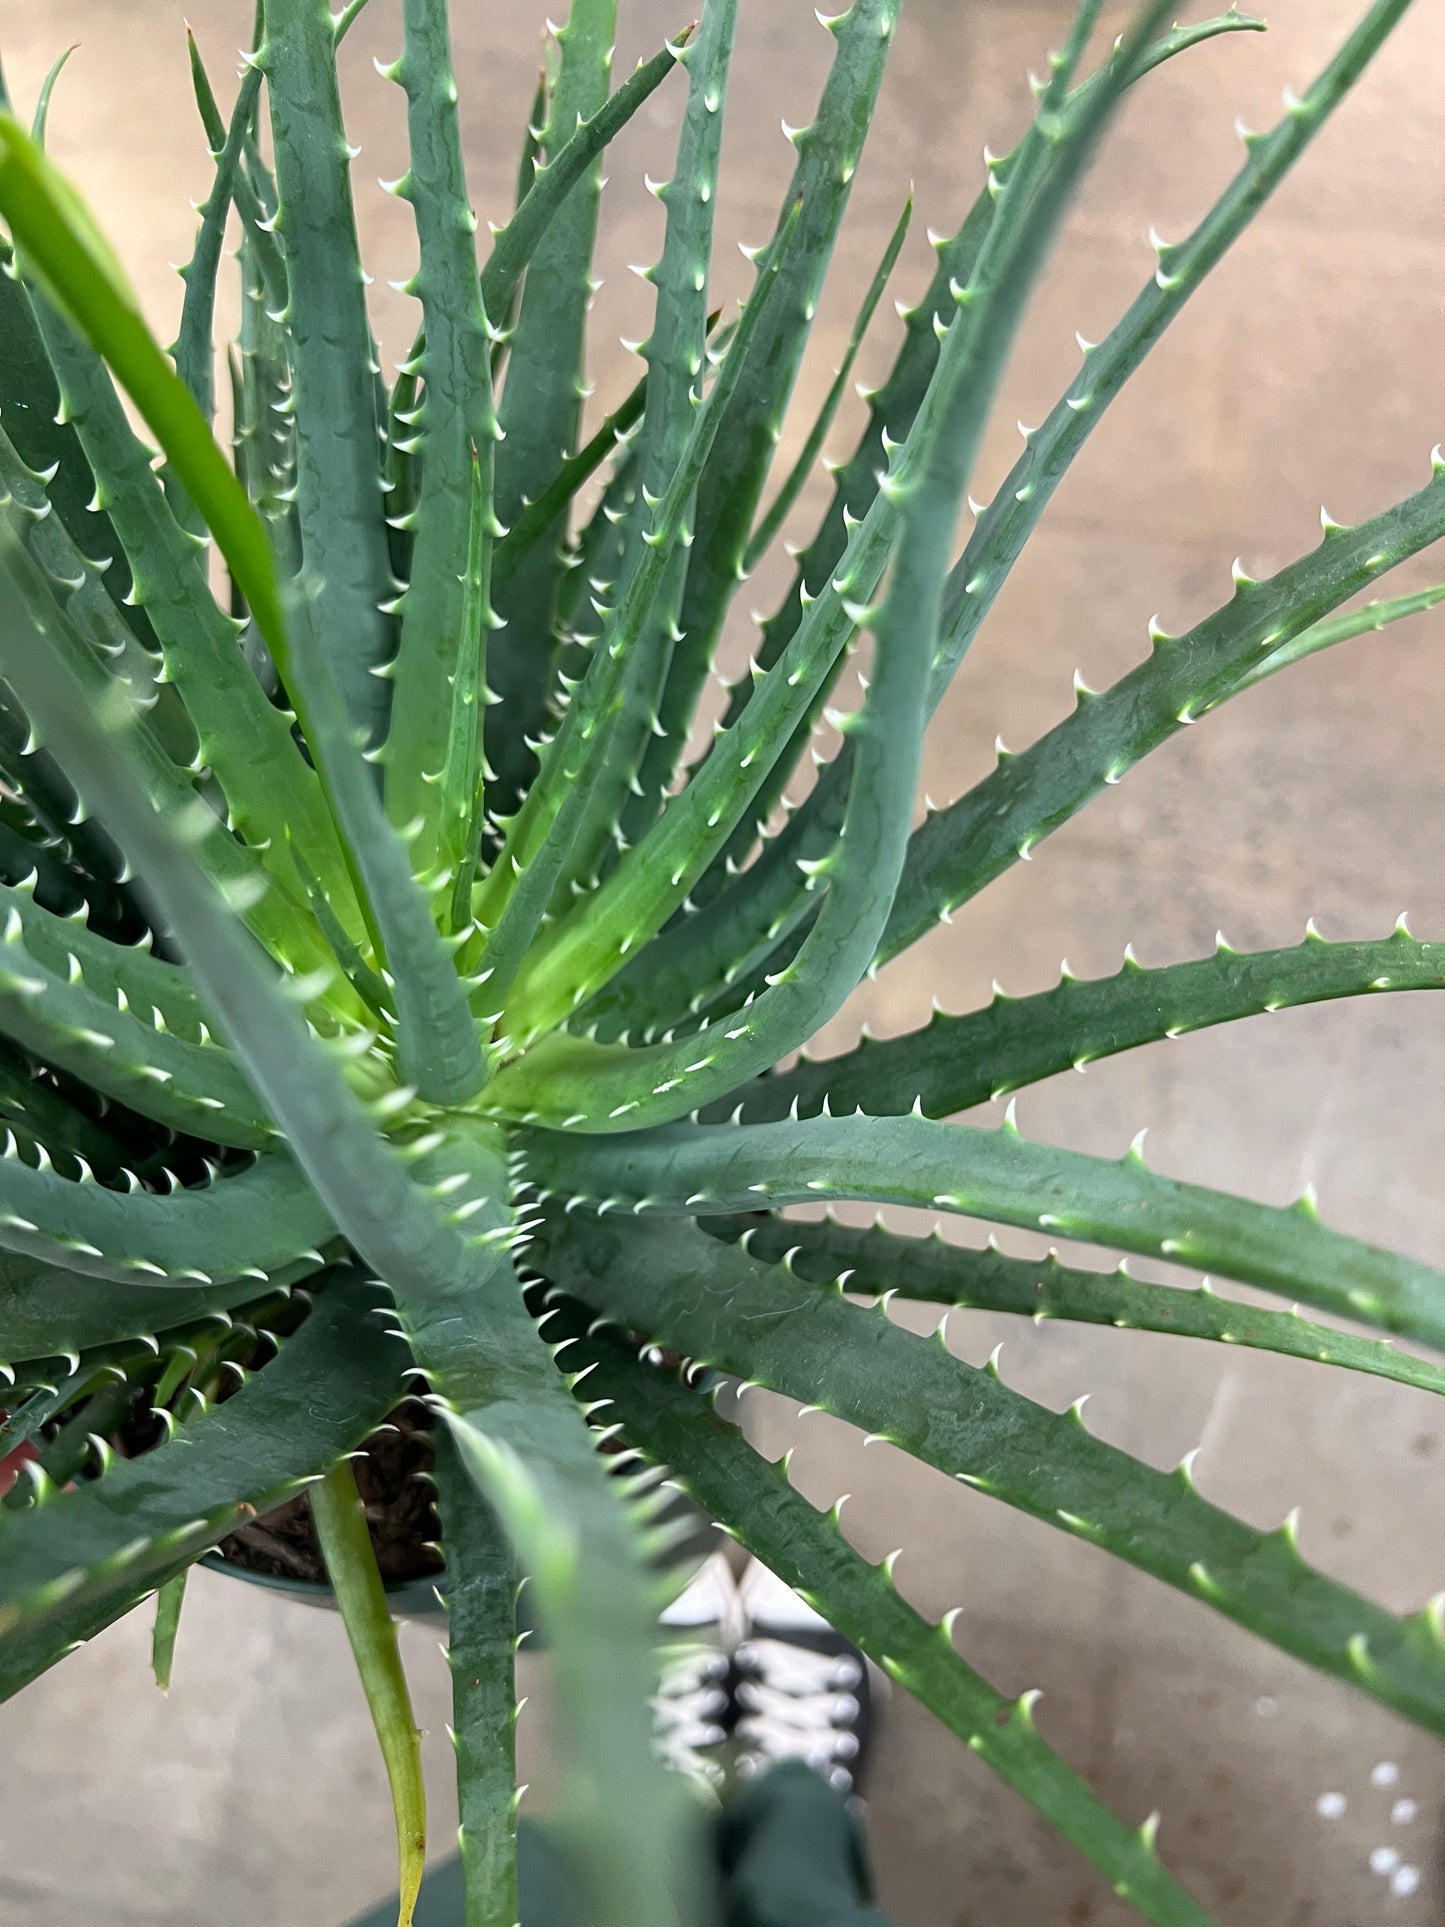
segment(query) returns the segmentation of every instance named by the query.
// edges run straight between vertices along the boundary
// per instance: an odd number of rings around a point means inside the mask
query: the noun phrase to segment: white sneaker
[[[872,1690],[865,1658],[817,1612],[757,1560],[750,1562],[736,1590],[749,1630],[733,1653],[735,1767],[741,1776],[755,1775],[788,1758],[804,1761],[844,1794],[856,1791],[871,1730]]]
[[[724,1753],[732,1725],[731,1656],[742,1623],[736,1584],[724,1554],[711,1554],[682,1593],[662,1614],[662,1625],[677,1636],[662,1647],[663,1662],[658,1692],[653,1699],[654,1747],[662,1759],[708,1793],[718,1793],[725,1778]]]

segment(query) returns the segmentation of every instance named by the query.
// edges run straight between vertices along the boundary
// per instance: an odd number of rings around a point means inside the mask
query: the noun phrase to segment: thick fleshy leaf
[[[753,369],[730,405],[716,454],[699,486],[694,543],[678,620],[682,633],[660,698],[659,728],[637,777],[641,794],[629,807],[626,832],[635,843],[649,827],[681,756],[731,598],[739,585],[740,567],[804,349],[809,326],[845,210],[902,6],[902,0],[858,0],[826,25],[837,46],[812,122],[792,135],[799,157],[782,199],[775,236],[801,204],[798,240]]]
[[[650,1751],[651,1603],[635,1535],[609,1491],[581,1416],[526,1313],[510,1265],[509,1186],[500,1144],[487,1126],[453,1127],[438,1155],[414,1177],[317,1039],[174,830],[150,806],[136,780],[128,739],[134,732],[133,709],[90,715],[67,668],[49,650],[17,651],[0,628],[0,663],[118,833],[188,956],[192,971],[312,1185],[352,1245],[394,1292],[405,1330],[471,1473],[499,1512],[565,1662],[564,1694],[579,1772],[572,1807],[578,1851],[596,1892],[599,1927],[674,1927],[687,1821]],[[628,1762],[629,1800],[614,1803],[609,1792],[620,1761]],[[409,1153],[429,1158],[424,1140]]]
[[[836,1513],[821,1514],[789,1484],[786,1460],[773,1465],[758,1455],[735,1427],[718,1421],[703,1397],[646,1365],[610,1333],[588,1334],[580,1347],[597,1361],[592,1380],[627,1442],[668,1471],[742,1546],[759,1558],[900,1685],[907,1689],[1045,1817],[1109,1878],[1117,1892],[1159,1927],[1209,1927],[1209,1918],[1161,1865],[1154,1848],[1154,1828],[1130,1826],[1115,1816],[1042,1740],[1032,1720],[1036,1693],[1006,1698],[969,1666],[954,1647],[951,1613],[942,1624],[931,1624],[905,1602],[894,1587],[888,1562],[875,1567],[864,1560],[843,1538]]]
[[[645,407],[636,447],[640,489],[626,527],[618,593],[642,559],[647,501],[663,494],[683,453],[700,396],[705,362],[712,236],[727,87],[737,15],[737,0],[711,0],[696,34],[678,56],[688,73],[688,91],[672,180],[654,188],[667,210],[666,232],[661,255],[646,275],[657,290],[652,332],[639,351],[648,365]],[[583,822],[557,895],[565,906],[568,891],[588,887],[615,857],[619,839],[626,839],[633,786],[654,725],[673,650],[680,601],[690,560],[691,504],[682,538],[654,595],[647,621],[634,646],[641,658],[620,710],[609,727],[609,754],[591,821]]]
[[[1249,136],[1246,163],[1188,240],[1173,247],[1109,338],[1086,358],[1082,380],[1072,381],[996,495],[951,576],[944,633],[930,697],[936,703],[1063,474],[1123,386],[1178,313],[1250,223],[1351,89],[1403,14],[1409,0],[1377,0],[1301,98],[1291,95],[1284,117],[1266,137]],[[805,867],[824,859],[836,842],[850,778],[852,751],[846,741],[806,799],[747,872],[720,891],[708,912],[680,923],[650,961],[643,955],[611,1000],[599,1000],[598,1014],[609,1013],[613,1029],[655,1034],[705,1008],[730,1009],[796,952],[798,926],[813,913]]]
[[[531,1257],[548,1278],[611,1319],[684,1356],[831,1412],[972,1486],[1137,1565],[1320,1669],[1357,1686],[1431,1730],[1445,1733],[1445,1644],[1436,1610],[1401,1619],[1318,1572],[1301,1557],[1294,1518],[1274,1533],[1259,1532],[1204,1500],[1194,1487],[1188,1459],[1176,1473],[1162,1473],[1089,1433],[1077,1405],[1057,1414],[1006,1387],[995,1363],[980,1370],[953,1356],[939,1339],[921,1338],[892,1323],[885,1311],[853,1307],[835,1287],[813,1285],[684,1225],[552,1210]],[[686,1295],[674,1289],[679,1275],[689,1280]]]
[[[638,564],[627,576],[615,609],[609,611],[580,687],[574,692],[537,777],[509,825],[500,856],[476,895],[474,914],[485,939],[478,956],[485,971],[485,1000],[495,1018],[548,908],[597,787],[608,766],[612,723],[627,701],[631,682],[645,659],[639,649],[655,595],[666,579],[670,558],[684,543],[697,479],[705,467],[729,399],[742,377],[796,228],[790,224],[784,228],[731,339],[714,384],[697,412],[666,489],[653,505]]]
[[[678,1783],[652,1755],[649,1698],[655,1687],[653,1587],[643,1559],[642,1535],[624,1507],[625,1487],[611,1481],[571,1388],[525,1307],[510,1253],[517,1237],[505,1205],[507,1182],[500,1140],[484,1126],[453,1134],[423,1162],[422,1175],[474,1227],[471,1248],[455,1258],[439,1234],[398,1260],[389,1272],[404,1329],[462,1465],[495,1513],[529,1581],[529,1599],[552,1652],[561,1713],[567,1735],[566,1833],[586,1878],[597,1927],[678,1927],[694,1870],[690,1867],[691,1815]],[[617,1775],[626,1771],[626,1798],[616,1798]]]
[[[162,1290],[150,1285],[109,1282],[102,1290],[93,1276],[14,1253],[0,1251],[0,1366],[31,1375],[30,1367],[39,1367],[46,1384],[76,1357],[83,1361],[108,1347],[155,1349],[158,1335],[183,1330],[194,1321],[216,1319],[228,1324],[231,1314],[250,1304],[265,1287],[248,1274],[215,1285],[171,1284]],[[343,1255],[338,1240],[325,1245],[321,1263],[313,1253],[298,1257],[267,1282],[283,1288],[309,1278]]]
[[[407,0],[403,56],[389,71],[407,93],[410,166],[394,190],[412,203],[422,259],[411,285],[422,301],[426,344],[412,365],[423,395],[409,422],[420,470],[409,583],[402,599],[400,648],[392,670],[392,711],[384,756],[387,810],[408,835],[412,866],[421,877],[449,876],[460,856],[454,831],[440,848],[441,819],[426,795],[446,767],[454,711],[453,690],[464,673],[479,691],[482,629],[491,619],[488,588],[491,543],[498,530],[491,497],[499,429],[492,403],[488,318],[482,307],[475,247],[475,219],[470,213],[444,0]],[[479,535],[477,608],[468,610],[472,568],[460,569],[474,525]],[[478,694],[467,719],[473,741],[472,768],[479,771],[482,718]],[[462,808],[463,828],[471,820],[471,795]]]
[[[830,1217],[825,1222],[706,1220],[703,1228],[731,1243],[746,1235],[748,1253],[815,1283],[836,1285],[839,1291],[948,1305],[973,1310],[1171,1334],[1267,1351],[1358,1371],[1445,1395],[1445,1367],[1402,1351],[1387,1341],[1362,1337],[1305,1319],[1296,1306],[1283,1312],[1225,1297],[1206,1284],[1196,1289],[1145,1282],[1132,1276],[1123,1261],[1111,1274],[1062,1264],[1053,1252],[1039,1261],[1005,1255],[991,1242],[982,1250],[946,1241],[937,1233],[926,1239],[900,1236],[876,1224],[865,1230]]]
[[[96,1633],[250,1517],[282,1501],[360,1443],[402,1396],[408,1356],[377,1316],[386,1302],[375,1286],[344,1274],[333,1277],[300,1330],[265,1369],[172,1440],[137,1460],[115,1462],[101,1479],[0,1521],[0,1699],[6,1698],[74,1645]]]
[[[496,503],[500,522],[508,525],[550,481],[559,462],[576,449],[585,385],[585,332],[592,295],[591,264],[601,187],[599,153],[558,206],[532,251],[508,353],[498,415],[505,438],[498,451]],[[497,592],[499,627],[488,676],[501,701],[487,721],[487,760],[497,773],[496,810],[510,815],[537,766],[526,739],[541,736],[557,641],[557,610],[563,569],[560,524],[556,526],[523,557]],[[618,0],[573,0],[566,23],[557,33],[558,65],[540,145],[549,163],[556,164],[581,123],[596,117],[606,105]],[[525,219],[520,208],[511,226]]]
[[[1017,998],[997,990],[991,1005],[956,1017],[937,1009],[925,1028],[881,1042],[867,1037],[854,1051],[824,1061],[802,1058],[796,1067],[756,1081],[724,1103],[749,1123],[820,1113],[898,1115],[919,1107],[928,1117],[948,1116],[1070,1068],[1079,1069],[1110,1055],[1219,1024],[1320,1001],[1394,991],[1445,988],[1445,945],[1417,941],[1403,923],[1388,940],[1358,943],[1328,943],[1313,929],[1298,947],[1244,954],[1221,941],[1213,957],[1147,969],[1129,951],[1122,970],[1112,978],[1082,981],[1067,973],[1052,990]]]
[[[517,1573],[500,1525],[472,1482],[448,1431],[436,1433],[436,1480],[446,1572],[439,1588],[448,1612],[448,1658],[453,1680],[453,1713],[460,1817],[459,1834],[467,1909],[466,1927],[512,1927],[517,1915],[515,1725],[518,1709],[515,1681]]]
[[[492,1097],[514,1117],[607,1130],[666,1121],[707,1102],[797,1047],[834,1013],[864,974],[893,904],[908,842],[929,681],[952,536],[994,393],[1035,276],[1071,192],[1094,150],[1135,58],[1165,11],[1154,5],[1136,23],[1086,110],[1067,123],[1058,111],[1096,14],[1085,7],[1040,99],[1038,115],[967,287],[957,290],[954,319],[926,403],[880,489],[879,508],[899,517],[887,588],[878,607],[844,610],[874,641],[873,674],[864,708],[843,725],[855,749],[846,813],[836,846],[807,877],[822,906],[798,954],[749,1005],[707,1038],[633,1050],[553,1033],[500,1074]],[[539,978],[552,962],[585,992],[616,971],[633,945],[654,933],[675,904],[712,828],[719,848],[746,801],[746,775],[728,815],[721,803],[696,827],[687,812],[699,789],[747,770],[749,754],[724,757],[720,744],[696,781],[637,848],[630,880],[621,868],[574,919],[585,932],[569,952],[566,930],[536,966]],[[682,821],[690,855],[670,861],[668,830]],[[794,686],[781,661],[755,701]],[[510,1033],[530,1037],[520,983]],[[534,1029],[567,1013],[543,1001]],[[745,739],[751,703],[730,735]],[[792,723],[774,740],[774,754],[784,748]]]
[[[257,58],[266,75],[279,197],[277,224],[285,250],[289,288],[288,319],[296,442],[296,490],[305,566],[327,587],[320,615],[320,645],[352,720],[368,744],[379,739],[387,715],[389,684],[376,674],[394,654],[393,622],[383,611],[392,594],[374,383],[377,372],[351,198],[350,165],[335,71],[335,36],[327,0],[265,0],[265,42]],[[252,598],[264,634],[268,627]]]
[[[398,1927],[410,1927],[421,1879],[426,1845],[426,1806],[421,1761],[421,1735],[415,1721],[394,1622],[388,1607],[363,1506],[349,1462],[341,1460],[308,1490],[308,1501],[331,1587],[347,1631],[387,1771],[397,1829],[400,1883]]]
[[[529,1178],[544,1190],[586,1199],[601,1207],[704,1216],[858,1198],[948,1212],[1117,1248],[1238,1279],[1325,1310],[1445,1348],[1445,1270],[1330,1231],[1308,1193],[1290,1208],[1278,1209],[1157,1175],[1145,1165],[1137,1144],[1118,1162],[1027,1141],[1010,1119],[997,1131],[947,1124],[919,1116],[870,1118],[859,1115],[747,1126],[682,1126],[614,1138],[527,1132],[519,1145]]]

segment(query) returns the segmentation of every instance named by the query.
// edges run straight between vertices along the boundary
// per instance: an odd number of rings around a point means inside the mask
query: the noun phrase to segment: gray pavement
[[[1444,424],[1445,150],[1438,123],[1445,12],[1422,4],[1255,231],[1221,269],[1095,436],[981,637],[932,735],[926,785],[946,799],[989,767],[995,734],[1020,747],[1067,709],[1074,666],[1096,687],[1139,659],[1151,613],[1176,631],[1226,597],[1233,556],[1261,575],[1316,540],[1320,502],[1351,520],[1418,486]],[[1161,1850],[1228,1927],[1359,1927],[1439,1920],[1445,1907],[1445,1758],[1427,1737],[1157,1584],[835,1426],[777,1408],[759,1422],[770,1446],[798,1437],[795,1480],[820,1503],[852,1490],[846,1529],[870,1557],[903,1545],[899,1583],[928,1612],[961,1604],[960,1647],[1005,1690],[1042,1687],[1041,1729],[1128,1816],[1162,1810]],[[1173,742],[857,998],[829,1035],[842,1048],[865,1016],[883,1033],[920,1022],[934,993],[948,1009],[1052,983],[1061,955],[1083,976],[1113,970],[1129,940],[1149,963],[1202,954],[1220,925],[1240,948],[1294,942],[1312,914],[1329,936],[1383,936],[1406,908],[1421,936],[1445,931],[1439,848],[1444,615],[1354,643],[1281,678]],[[328,1927],[378,1895],[389,1880],[392,1828],[362,1700],[337,1619],[202,1573],[188,1602],[169,1702],[148,1681],[143,1615],[118,1626],[0,1713],[0,1926]],[[1139,1335],[957,1315],[949,1342],[976,1363],[1002,1338],[1007,1382],[1059,1406],[1088,1390],[1090,1427],[1163,1467],[1197,1444],[1202,1491],[1266,1528],[1300,1504],[1305,1555],[1401,1610],[1445,1585],[1445,1425],[1426,1394],[1252,1354]],[[1445,1003],[1414,996],[1284,1014],[1163,1045],[1026,1093],[1020,1121],[1031,1134],[1114,1155],[1147,1123],[1156,1168],[1281,1202],[1312,1181],[1331,1224],[1438,1260],[1445,1250],[1438,1081],[1445,1077]],[[1357,0],[1276,0],[1270,33],[1204,49],[1149,83],[1081,199],[1015,362],[974,493],[986,497],[1015,454],[1014,417],[1038,421],[1075,365],[1074,329],[1098,338],[1152,268],[1147,229],[1178,237],[1238,162],[1232,121],[1270,125],[1286,83],[1302,87],[1355,19]],[[56,98],[53,147],[92,195],[164,333],[178,308],[166,261],[184,258],[205,166],[188,101],[180,0],[0,0],[0,46],[22,101],[58,49],[82,43]],[[1061,0],[910,0],[880,121],[802,387],[801,421],[826,388],[858,295],[911,177],[921,212],[898,285],[922,285],[925,224],[948,228],[979,181],[981,142],[1006,147],[1026,112],[1025,73],[1063,29]],[[918,1708],[895,1697],[880,1739],[869,1825],[886,1901],[906,1927],[1111,1927],[1133,1918],[1077,1859]],[[791,159],[776,123],[804,119],[828,49],[807,0],[744,5],[721,215],[724,239],[761,240]],[[604,399],[633,379],[615,336],[645,332],[644,290],[624,268],[651,257],[660,229],[641,175],[663,173],[679,96],[665,89],[611,160],[595,375]],[[504,212],[540,8],[457,6],[459,71],[480,208]],[[397,43],[394,9],[379,3],[346,49],[361,183],[401,172],[399,97],[369,66]],[[438,1852],[454,1815],[438,1628],[417,1624],[404,1634],[427,1745]],[[411,320],[381,282],[411,265],[408,209],[359,187],[385,350],[402,353]],[[188,12],[219,77],[249,21],[250,0],[197,0]],[[546,1679],[529,1663],[522,1739],[537,1806],[546,1803]],[[682,15],[647,0],[633,6],[619,69]],[[1369,1861],[1383,1847],[1420,1873],[1416,1892],[1396,1895]],[[881,372],[894,334],[885,315],[863,360]],[[747,279],[730,248],[719,251],[721,293]],[[1431,580],[1428,560],[1395,578],[1402,588]]]

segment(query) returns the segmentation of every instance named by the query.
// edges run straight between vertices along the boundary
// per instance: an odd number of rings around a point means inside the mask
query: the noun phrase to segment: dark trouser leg
[[[518,1831],[518,1881],[522,1918],[527,1927],[587,1927],[587,1915],[571,1888],[564,1861],[545,1825],[523,1822]],[[414,1927],[462,1927],[465,1908],[461,1860],[457,1856],[427,1870],[414,1917]],[[396,1927],[397,1905],[395,1897],[352,1923],[349,1927]],[[702,1915],[698,1927],[712,1927],[706,1914]]]
[[[718,1851],[725,1927],[892,1927],[871,1903],[871,1882],[861,1835],[841,1796],[818,1775],[800,1762],[783,1762],[754,1782],[730,1805],[718,1824]]]
[[[840,1794],[801,1762],[784,1762],[750,1784],[717,1821],[715,1849],[720,1894],[697,1893],[686,1927],[787,1927],[893,1927],[871,1903],[871,1883],[861,1836]],[[588,1927],[586,1912],[575,1897],[562,1856],[545,1825],[523,1823],[518,1835],[522,1927]],[[415,1917],[415,1927],[462,1927],[463,1905],[460,1863],[454,1859],[428,1873]],[[394,1900],[351,1927],[395,1927]]]

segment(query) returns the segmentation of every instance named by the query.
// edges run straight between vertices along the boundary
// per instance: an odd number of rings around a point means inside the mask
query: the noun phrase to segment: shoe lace
[[[850,1655],[822,1653],[782,1640],[756,1638],[739,1647],[736,1658],[742,1676],[735,1695],[741,1711],[735,1730],[742,1747],[738,1762],[740,1772],[752,1773],[784,1759],[800,1759],[846,1789],[852,1777],[847,1764],[858,1755],[858,1739],[852,1728],[862,1710],[853,1690],[861,1681],[860,1663]]]
[[[726,1684],[729,1667],[726,1655],[706,1645],[690,1645],[674,1649],[664,1660],[658,1691],[652,1700],[654,1748],[667,1764],[709,1788],[716,1788],[724,1775],[721,1760],[709,1756],[708,1750],[719,1747],[728,1736],[721,1720],[730,1705]]]

